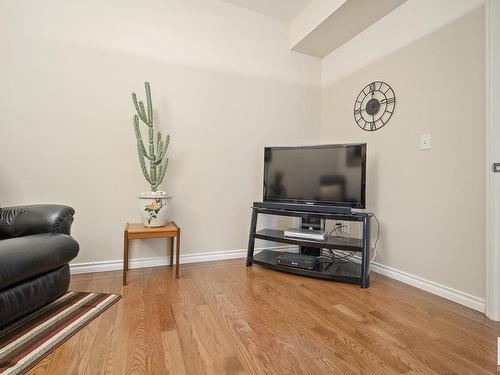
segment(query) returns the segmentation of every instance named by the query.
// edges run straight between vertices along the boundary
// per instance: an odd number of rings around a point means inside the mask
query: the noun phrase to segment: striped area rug
[[[57,300],[8,326],[0,330],[0,374],[5,375],[20,374],[24,373],[74,334],[120,299],[121,295],[113,294],[78,292],[68,292]]]

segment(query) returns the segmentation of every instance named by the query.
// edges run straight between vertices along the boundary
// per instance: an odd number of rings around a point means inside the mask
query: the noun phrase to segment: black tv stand
[[[252,214],[246,265],[250,266],[254,263],[267,268],[312,277],[359,284],[363,288],[368,288],[370,275],[369,265],[370,261],[369,236],[369,214],[348,211],[344,213],[340,212],[325,212],[299,209],[298,205],[293,205],[295,209],[291,209],[289,204],[284,204],[264,202],[254,202],[252,209]],[[266,229],[256,230],[258,214],[298,217],[314,217],[331,220],[353,221],[362,223],[362,239],[354,238],[329,236],[322,242],[296,238],[284,237],[284,230]],[[321,263],[313,269],[298,268],[279,264],[276,259],[282,252],[271,250],[263,250],[257,254],[254,254],[255,239],[260,239],[287,244],[325,249],[332,249],[356,252],[360,254],[360,262],[355,261],[338,263],[330,262],[329,264]]]

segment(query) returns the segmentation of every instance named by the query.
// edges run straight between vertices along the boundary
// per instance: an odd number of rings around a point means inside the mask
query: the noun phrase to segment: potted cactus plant
[[[170,138],[169,134],[163,139],[160,130],[155,136],[153,106],[151,96],[151,91],[149,82],[145,82],[147,109],[142,101],[138,101],[135,93],[131,93],[136,112],[133,117],[134,130],[137,142],[137,148],[140,166],[143,174],[146,180],[150,185],[150,191],[139,194],[139,208],[144,225],[148,227],[158,227],[167,224],[167,202],[170,197],[167,193],[158,189],[164,178],[168,163],[166,156]],[[147,150],[144,144],[140,128],[140,122],[146,125],[148,141]]]

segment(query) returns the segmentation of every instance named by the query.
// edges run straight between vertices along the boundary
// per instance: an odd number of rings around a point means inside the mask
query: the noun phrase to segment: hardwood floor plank
[[[165,358],[166,366],[169,374],[178,375],[183,375],[187,374],[184,358],[183,354],[182,354],[180,338],[177,329],[173,329],[162,333],[163,337],[165,352]]]
[[[359,286],[312,279],[273,271],[255,266],[246,268],[243,260],[226,261],[183,265],[181,278],[176,281],[174,269],[167,267],[130,270],[126,287],[121,286],[121,272],[113,272],[72,276],[71,290],[119,293],[123,295],[122,300],[96,319],[39,363],[28,373],[37,375],[54,374],[332,374],[486,374],[496,372],[496,337],[500,335],[500,323],[492,322],[480,313],[380,275],[372,274],[371,287],[362,291]]]
[[[343,373],[357,373],[363,370],[367,370],[363,364],[364,360],[360,361],[352,355],[346,360],[346,353],[352,354],[350,343],[345,341],[343,336],[339,335],[338,331],[333,332],[332,339],[336,340],[335,345],[323,341],[321,336],[317,334],[314,330],[318,321],[318,317],[311,316],[307,310],[296,306],[297,300],[287,294],[282,295],[280,291],[275,290],[276,284],[272,284],[271,279],[262,282],[263,291],[258,288],[252,291],[251,298],[260,299],[261,301],[260,305],[265,310],[256,310],[255,315],[260,316],[271,316],[275,317],[275,321],[267,322],[270,335],[278,335],[279,332],[284,332],[281,336],[280,340],[287,343],[292,347],[292,351],[303,348],[307,348],[308,357],[315,355],[319,357],[327,356],[335,358],[335,362],[339,368]],[[276,277],[283,277],[283,273],[282,274],[269,275],[269,278]],[[307,362],[307,360],[301,360],[300,365]],[[295,331],[300,328],[300,335]]]
[[[369,332],[370,322],[367,315],[361,311],[331,300],[327,297],[319,299],[311,299],[306,296],[300,290],[294,294],[301,297],[295,297],[295,302],[298,306],[303,318],[307,321],[314,322],[313,330],[320,330],[324,327],[335,327],[335,333],[329,332],[329,338],[335,334],[342,333],[337,337],[342,341],[347,342],[350,347],[357,348],[361,356],[359,361],[360,365],[366,362],[364,356],[370,356],[370,363],[374,364],[377,369],[381,369],[386,373],[404,373],[410,370],[408,366],[376,337]],[[374,368],[366,368],[374,374],[378,371]],[[391,368],[386,368],[383,363],[389,363]],[[301,316],[296,316],[296,320],[300,320]],[[277,287],[284,284],[276,284]]]

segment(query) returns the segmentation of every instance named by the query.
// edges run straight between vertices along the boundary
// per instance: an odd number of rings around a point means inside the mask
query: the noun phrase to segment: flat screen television
[[[355,208],[365,208],[366,172],[366,144],[340,144],[336,145],[301,146],[297,147],[266,147],[264,157],[264,201],[303,204],[328,205]]]

